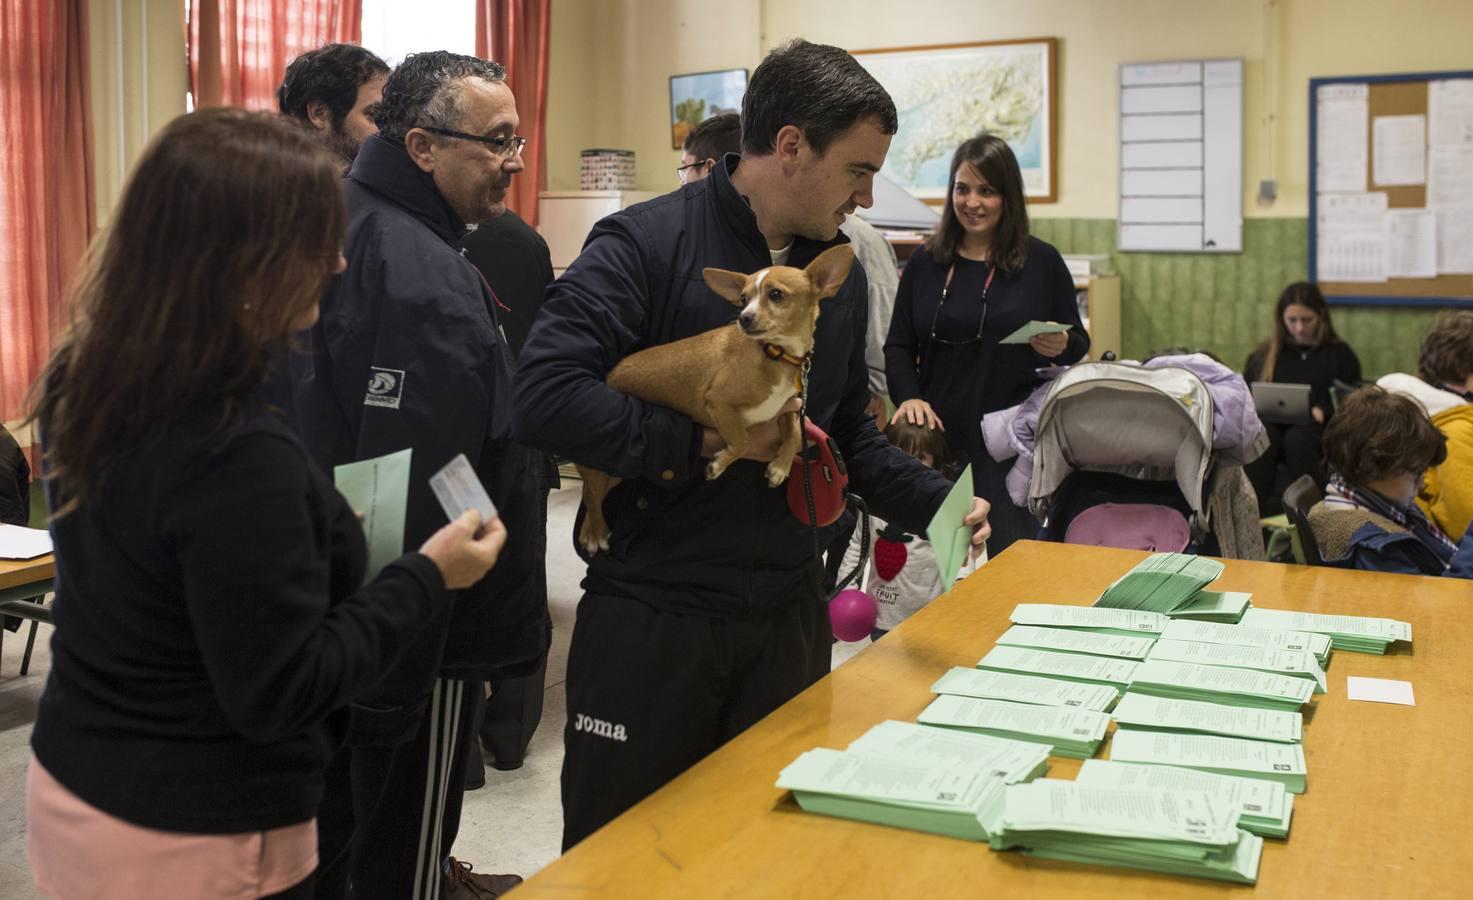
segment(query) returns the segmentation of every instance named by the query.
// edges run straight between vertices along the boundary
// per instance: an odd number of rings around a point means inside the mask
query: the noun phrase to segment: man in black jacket
[[[718,435],[675,412],[609,390],[603,379],[630,352],[730,324],[737,311],[705,287],[703,266],[751,273],[777,263],[802,267],[835,242],[845,214],[871,202],[872,175],[880,169],[896,126],[896,109],[884,89],[843,50],[795,41],[772,52],[754,74],[743,104],[743,155],[726,157],[707,178],[666,196],[614,214],[596,225],[581,255],[552,288],[520,358],[516,402],[518,436],[533,444],[626,479],[605,501],[612,548],[591,558],[571,644],[567,679],[568,721],[563,775],[564,847],[570,847],[828,672],[831,646],[829,623],[815,583],[822,570],[814,549],[828,544],[829,529],[815,534],[789,513],[784,490],[768,488],[760,463],[739,461],[714,482],[704,480],[702,460],[723,446]],[[865,360],[866,284],[857,265],[819,317],[808,395],[808,416],[834,438],[845,455],[853,489],[882,517],[912,531],[924,530],[949,489],[948,481],[885,441],[864,409],[869,401]],[[758,460],[770,460],[776,448],[774,425],[753,428]],[[986,504],[978,499],[968,520],[984,539]]]
[[[374,119],[390,69],[380,58],[365,48],[353,44],[335,43],[304,53],[289,64],[277,93],[279,109],[283,115],[296,119],[316,130],[324,143],[343,157],[346,166],[350,166],[362,144],[377,131]]]
[[[500,66],[472,57],[437,52],[412,55],[389,77],[377,115],[379,134],[365,141],[345,182],[349,213],[345,270],[321,304],[321,318],[311,331],[311,357],[293,356],[294,407],[304,439],[322,464],[332,466],[413,448],[404,542],[414,548],[447,520],[427,480],[461,452],[471,461],[513,537],[494,572],[457,598],[381,681],[354,704],[349,749],[334,766],[320,819],[324,894],[343,889],[346,855],[355,898],[434,898],[446,878],[499,892],[520,879],[473,874],[445,861],[459,820],[465,754],[455,752],[482,696],[482,681],[522,673],[534,666],[548,646],[546,604],[541,585],[543,541],[531,540],[540,526],[539,479],[526,477],[540,464],[540,456],[511,439],[511,354],[500,335],[493,298],[479,272],[456,249],[467,224],[500,216],[511,177],[521,169],[517,111]],[[354,833],[349,855],[340,853],[345,830]]]

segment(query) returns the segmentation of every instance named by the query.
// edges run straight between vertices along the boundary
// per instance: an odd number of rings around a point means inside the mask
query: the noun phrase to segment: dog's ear
[[[745,301],[742,295],[742,291],[748,279],[747,275],[715,268],[704,268],[703,273],[704,279],[708,286],[717,294],[739,308],[745,306]]]
[[[820,299],[830,298],[836,295],[848,276],[853,260],[853,248],[848,244],[841,244],[825,251],[812,261],[804,270]]]

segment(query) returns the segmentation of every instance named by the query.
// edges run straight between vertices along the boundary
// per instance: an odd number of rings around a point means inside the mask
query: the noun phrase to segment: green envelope
[[[335,487],[347,500],[354,511],[363,514],[362,524],[368,547],[366,578],[371,580],[388,564],[404,554],[404,532],[412,448],[383,456],[334,467]]]
[[[1028,322],[1006,337],[1000,340],[1000,344],[1027,344],[1032,337],[1043,334],[1067,333],[1071,326],[1065,323],[1046,321],[1034,320]]]
[[[944,591],[950,591],[970,549],[972,528],[964,524],[964,518],[972,509],[974,493],[972,469],[969,464],[960,475],[926,529],[927,538],[931,543],[936,556],[940,582]]]

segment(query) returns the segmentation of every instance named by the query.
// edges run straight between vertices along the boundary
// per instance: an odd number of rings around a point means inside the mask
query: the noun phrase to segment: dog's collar
[[[812,351],[801,357],[792,355],[776,344],[762,342],[760,346],[765,356],[774,361],[782,361],[795,367],[795,386],[799,396],[806,396],[806,376],[811,364]]]
[[[811,359],[811,352],[800,357],[788,353],[780,346],[772,343],[762,342],[761,348],[765,355],[770,359],[775,361],[779,360],[800,368],[809,363]]]

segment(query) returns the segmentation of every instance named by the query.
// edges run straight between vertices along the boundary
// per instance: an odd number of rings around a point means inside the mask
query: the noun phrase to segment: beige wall
[[[1034,208],[1040,216],[1114,218],[1117,204],[1117,68],[1122,63],[1209,57],[1242,57],[1245,61],[1245,214],[1252,216],[1304,216],[1307,211],[1307,82],[1313,76],[1468,68],[1473,2],[1462,0],[1232,0],[930,0],[898,5],[894,0],[848,0],[841,4],[808,0],[730,0],[720,5],[704,0],[560,0],[554,7],[554,94],[550,184],[576,187],[578,149],[610,145],[637,150],[640,189],[672,190],[679,153],[668,146],[668,75],[731,67],[754,68],[767,48],[795,36],[857,49],[1049,36],[1059,37],[1059,202]],[[1259,180],[1277,179],[1280,199],[1266,207],[1255,200]],[[581,48],[575,60],[558,59],[559,47]],[[581,73],[583,90],[568,89]]]
[[[185,96],[188,85],[183,22],[183,0],[89,0],[93,120],[95,125],[96,203],[100,223],[104,222],[121,192],[123,178],[151,136],[168,121],[185,111]]]
[[[549,189],[577,189],[579,151],[590,146],[636,149],[640,189],[673,190],[679,153],[668,145],[668,78],[671,74],[757,65],[766,49],[796,35],[855,49],[1047,36],[1059,37],[1059,203],[1034,207],[1040,216],[1114,218],[1116,208],[1116,72],[1120,63],[1200,57],[1243,57],[1246,62],[1244,175],[1247,216],[1304,216],[1307,209],[1307,81],[1312,76],[1468,68],[1468,37],[1473,34],[1473,3],[1466,0],[1414,0],[1398,5],[1379,0],[1038,0],[1024,4],[1001,0],[846,0],[842,5],[812,0],[560,0],[553,4],[548,123]],[[181,0],[91,0],[92,72],[100,217],[105,217],[120,189],[122,174],[157,127],[183,111],[186,86]],[[1259,179],[1276,178],[1280,199],[1266,207],[1255,202]],[[119,33],[122,37],[121,99],[118,72]]]

